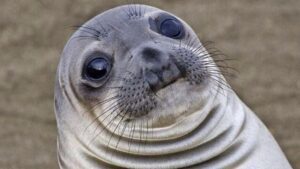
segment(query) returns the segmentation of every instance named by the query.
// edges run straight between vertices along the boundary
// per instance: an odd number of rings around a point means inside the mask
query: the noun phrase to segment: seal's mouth
[[[145,141],[159,141],[175,139],[189,133],[196,128],[208,113],[206,105],[208,105],[210,94],[208,84],[198,85],[192,85],[187,81],[183,79],[178,79],[178,80],[159,90],[156,94],[155,99],[157,103],[155,107],[143,115],[138,117],[125,118],[127,116],[118,115],[114,115],[109,119],[99,119],[107,130],[115,136],[131,142],[130,140]]]
[[[179,122],[187,116],[194,113],[200,109],[205,98],[204,96],[208,93],[208,84],[204,83],[201,85],[193,85],[191,84],[183,78],[180,78],[169,84],[154,93],[144,81],[132,83],[123,86],[117,95],[119,98],[118,107],[116,111],[111,111],[111,113],[116,114],[112,116],[115,117],[114,121],[120,122],[125,124],[138,123],[143,123],[142,127],[146,127],[157,128],[167,127]],[[147,124],[148,126],[143,126],[147,123],[144,122],[151,122],[151,124]],[[108,107],[103,109],[109,110],[110,108],[108,103]]]

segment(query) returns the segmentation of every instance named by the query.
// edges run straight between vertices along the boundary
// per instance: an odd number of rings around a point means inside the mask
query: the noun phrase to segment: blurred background
[[[228,79],[229,83],[247,105],[254,110],[270,130],[277,140],[294,168],[300,168],[300,28],[300,0],[268,0],[262,1],[254,0],[250,1],[244,0],[217,1],[213,0],[177,0],[147,1],[139,1],[171,12],[182,18],[193,27],[202,41],[214,41],[214,46],[231,58],[236,58],[230,65],[239,71],[236,76]],[[132,1],[76,0],[69,1],[53,0],[28,0],[24,1],[10,0],[1,0],[0,11],[0,144],[0,169],[58,169],[56,157],[56,125],[53,107],[53,92],[56,67],[64,45],[74,30],[72,26],[79,25],[104,10]]]

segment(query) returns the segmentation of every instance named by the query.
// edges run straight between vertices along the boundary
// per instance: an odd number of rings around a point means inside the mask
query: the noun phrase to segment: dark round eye
[[[91,80],[100,80],[104,78],[109,73],[110,69],[110,65],[106,59],[102,58],[95,58],[87,63],[85,73],[86,77]]]
[[[174,19],[167,19],[163,21],[160,26],[160,30],[161,34],[165,35],[165,36],[173,38],[179,38],[180,34],[181,36],[182,30],[182,26],[181,24],[178,20]]]

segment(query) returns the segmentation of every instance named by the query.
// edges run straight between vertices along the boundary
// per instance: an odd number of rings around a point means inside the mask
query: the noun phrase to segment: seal
[[[147,5],[125,5],[108,10],[98,15],[79,27],[67,43],[64,49],[58,66],[55,90],[55,108],[58,132],[58,159],[60,168],[80,169],[115,168],[164,169],[175,168],[222,169],[226,168],[253,169],[287,169],[292,168],[282,151],[270,133],[264,125],[248,107],[243,103],[229,86],[221,72],[221,68],[218,63],[222,63],[225,59],[216,59],[215,54],[207,49],[206,45],[201,42],[190,26],[181,19],[168,12]]]

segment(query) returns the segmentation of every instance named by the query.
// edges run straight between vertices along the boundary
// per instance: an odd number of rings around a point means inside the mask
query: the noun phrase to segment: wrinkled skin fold
[[[58,68],[55,91],[55,107],[58,131],[58,157],[60,168],[69,169],[80,168],[84,169],[123,168],[158,169],[181,168],[222,169],[227,168],[252,169],[287,169],[291,167],[279,146],[265,126],[256,116],[238,97],[226,82],[220,70],[223,59],[214,58],[214,53],[208,52],[205,46],[189,26],[181,19],[169,13],[153,7],[142,5],[126,5],[109,10],[93,18],[80,27],[72,36],[64,48]],[[95,81],[88,79],[84,73],[87,63],[93,57],[104,57],[111,66],[107,74],[103,79]],[[177,26],[181,33],[171,38],[164,35],[161,26],[164,20],[173,19],[183,26]]]

